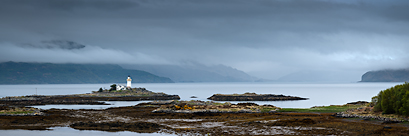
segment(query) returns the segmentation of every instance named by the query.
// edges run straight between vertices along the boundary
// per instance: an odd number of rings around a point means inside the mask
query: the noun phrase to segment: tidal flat
[[[195,101],[176,101],[170,102],[142,103],[134,106],[110,108],[101,110],[89,109],[82,109],[78,110],[66,109],[57,109],[41,110],[42,115],[18,116],[0,116],[0,129],[6,130],[11,129],[40,130],[46,130],[55,127],[70,127],[79,130],[93,130],[115,132],[124,131],[140,133],[155,133],[179,135],[405,135],[409,134],[408,126],[403,123],[386,123],[379,121],[361,119],[357,118],[353,119],[336,117],[334,112],[276,112],[281,108],[275,107],[271,107],[266,111],[242,113],[238,112],[198,112],[190,113],[168,112],[151,112],[161,108],[167,108],[174,111],[181,110],[191,110],[189,107],[193,109]],[[266,106],[262,105],[246,104],[239,104],[217,103],[203,102],[208,105],[198,104],[198,105],[218,110],[235,108],[248,109],[255,111]],[[363,105],[355,105],[358,107]]]

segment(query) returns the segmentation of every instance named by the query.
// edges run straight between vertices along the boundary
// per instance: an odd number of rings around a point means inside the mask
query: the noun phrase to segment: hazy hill
[[[364,74],[362,76],[361,82],[402,82],[409,81],[409,69],[401,69],[397,70],[387,70],[371,71],[367,72]]]
[[[134,69],[146,71],[157,75],[171,78],[174,82],[250,82],[258,80],[258,78],[253,77],[249,75],[242,71],[224,65],[206,66],[201,64],[195,63],[189,63],[185,65],[120,65],[127,69]]]
[[[40,63],[26,63],[7,62],[3,63],[0,63],[0,84],[70,84],[93,83],[124,83],[129,74],[133,78],[133,82],[139,82],[143,83],[152,82],[164,82],[166,83],[173,82],[171,79],[157,76],[147,72],[138,70],[132,70],[124,69],[118,65],[106,64],[62,64]]]
[[[282,77],[275,81],[282,82],[355,82],[359,80],[359,73],[347,71],[339,71],[321,70],[307,70],[303,71],[300,71],[289,74]]]

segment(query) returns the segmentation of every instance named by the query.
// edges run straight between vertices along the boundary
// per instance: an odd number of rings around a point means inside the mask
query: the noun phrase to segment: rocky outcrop
[[[253,103],[244,103],[232,104],[228,102],[224,103],[211,102],[199,101],[167,101],[165,105],[161,105],[161,107],[152,111],[154,113],[195,113],[199,114],[206,113],[269,113],[276,112],[276,111],[281,108],[270,105],[260,105]],[[142,105],[144,104],[140,104],[138,105]]]
[[[164,109],[158,109],[151,111],[154,113],[261,113],[261,110],[255,109],[257,110],[246,109],[236,110],[238,111],[227,110],[209,109],[190,110],[182,110]],[[276,110],[271,110],[270,113],[272,113],[276,112]]]
[[[366,120],[374,119],[375,120],[383,121],[383,123],[397,123],[405,121],[409,121],[408,119],[404,120],[397,119],[395,118],[390,118],[377,116],[373,116],[367,115],[369,116],[361,115],[353,114],[349,114],[345,112],[341,112],[334,114],[335,117],[346,118],[360,118]]]
[[[109,105],[104,102],[99,102],[102,101],[131,101],[152,100],[178,100],[181,98],[177,95],[164,95],[142,96],[86,96],[78,95],[80,96],[74,95],[60,95],[48,96],[30,95],[32,96],[14,97],[9,97],[1,98],[0,100],[0,104],[8,105],[21,106],[39,105],[54,104],[74,104],[95,105]]]
[[[40,111],[41,110],[37,108],[27,107],[19,107],[4,105],[0,105],[0,116],[41,116],[45,115],[44,113]]]
[[[218,101],[279,101],[298,100],[306,100],[309,98],[304,98],[293,96],[278,95],[270,94],[260,94],[250,93],[247,93],[243,94],[215,94],[207,99]]]
[[[351,102],[346,104],[355,105],[365,105],[369,103],[370,102],[362,101],[359,101],[355,102]]]
[[[155,123],[145,122],[134,122],[130,123],[120,122],[105,122],[99,123],[88,121],[90,122],[81,122],[75,123],[69,126],[75,129],[84,130],[97,130],[114,132],[121,131],[129,131],[141,133],[153,133],[158,131],[163,128],[167,128],[166,127]]]

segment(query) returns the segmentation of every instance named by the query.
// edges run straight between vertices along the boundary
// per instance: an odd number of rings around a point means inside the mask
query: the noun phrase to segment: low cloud
[[[16,45],[8,43],[2,43],[0,47],[0,61],[3,62],[7,61],[24,62],[35,62],[58,63],[78,63],[117,64],[165,64],[170,63],[160,58],[156,58],[142,53],[135,52],[130,54],[121,50],[106,49],[96,46],[87,46],[76,50],[64,48],[54,48],[49,46],[26,46]]]
[[[176,0],[169,1],[165,0],[152,1],[140,0],[72,0],[68,1],[52,0],[40,0],[35,2],[28,0],[5,0],[0,6],[0,43],[0,61],[9,61],[70,63],[167,64],[180,64],[186,61],[193,61],[208,65],[225,64],[259,77],[269,79],[276,79],[295,72],[306,71],[332,71],[342,73],[353,81],[359,80],[360,75],[367,71],[389,68],[409,68],[408,60],[409,26],[409,1],[405,0],[386,1],[382,0],[310,0],[306,1],[290,0]],[[48,41],[56,39],[66,39],[86,45],[82,50],[66,50],[54,48],[33,48],[18,46],[24,44],[34,45],[42,41]]]

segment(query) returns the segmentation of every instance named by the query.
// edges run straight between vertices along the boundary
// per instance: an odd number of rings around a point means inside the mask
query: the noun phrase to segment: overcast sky
[[[354,81],[360,80],[360,76],[367,71],[388,68],[409,68],[409,0],[260,0],[34,0],[0,0],[0,61],[76,63],[152,64],[179,64],[186,61],[193,61],[209,65],[223,64],[243,71],[255,76],[268,79],[276,79],[291,73],[302,71],[330,71],[344,73],[350,79]],[[64,40],[76,42],[87,46],[81,49],[72,49],[46,48],[43,41]]]

